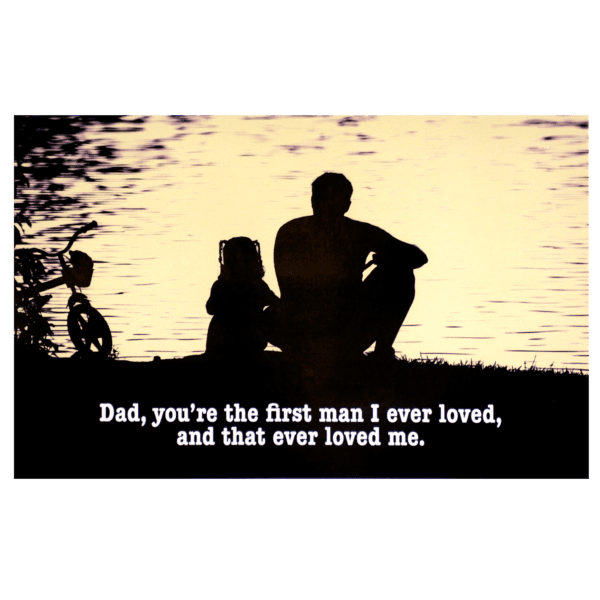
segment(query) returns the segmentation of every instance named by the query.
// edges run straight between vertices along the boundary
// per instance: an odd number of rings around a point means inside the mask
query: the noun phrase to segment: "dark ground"
[[[286,361],[280,353],[267,352],[259,362],[209,360],[205,356],[141,363],[122,361],[91,362],[74,359],[45,359],[17,356],[15,360],[15,478],[425,478],[589,478],[589,444],[588,375],[542,371],[514,371],[498,368],[401,361],[385,365],[366,360],[331,369],[324,365],[302,366]],[[218,409],[216,423],[174,422],[152,427],[154,407],[188,407],[194,406]],[[502,423],[438,423],[440,403],[449,408],[479,408],[483,412],[490,404]],[[328,426],[334,431],[367,431],[379,426],[380,446],[326,446],[324,427]],[[266,406],[273,401],[281,407],[312,407],[311,423],[266,423]],[[262,429],[265,433],[265,446],[224,446],[221,430],[234,426],[243,431]],[[100,422],[101,402],[128,409],[136,402],[147,423]],[[362,408],[364,423],[319,423],[319,407]],[[388,423],[386,416],[388,408],[432,408],[431,423]],[[274,431],[319,431],[316,446],[274,446]],[[226,423],[224,406],[237,403],[246,409],[254,407],[259,411],[257,423]],[[213,426],[215,445],[177,445],[178,431],[203,431]],[[388,446],[388,431],[416,432],[425,445]],[[371,404],[379,404],[379,423],[371,423]]]

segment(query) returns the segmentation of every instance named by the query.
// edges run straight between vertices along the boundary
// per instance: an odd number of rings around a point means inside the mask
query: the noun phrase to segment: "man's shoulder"
[[[310,216],[304,216],[292,220],[288,222],[281,226],[278,232],[278,235],[292,235],[295,233],[301,233],[301,232],[311,228],[313,223],[314,217]]]
[[[344,216],[344,222],[347,229],[354,232],[358,233],[361,235],[375,235],[381,232],[385,232],[381,228],[366,222],[358,221]]]
[[[374,227],[368,223],[349,218],[350,217],[344,217],[343,220],[346,224],[348,226],[354,227],[357,228],[370,227]]]
[[[280,240],[285,239],[293,239],[299,237],[303,238],[315,231],[315,220],[314,216],[305,216],[291,220],[280,227],[277,236]],[[365,239],[378,238],[382,235],[388,235],[383,229],[371,224],[344,217],[342,221],[343,224],[342,231],[345,231],[345,235],[355,239]]]

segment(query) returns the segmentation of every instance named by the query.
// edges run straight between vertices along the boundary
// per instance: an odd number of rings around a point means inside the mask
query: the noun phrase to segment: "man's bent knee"
[[[375,310],[395,313],[398,309],[404,310],[412,304],[415,296],[415,278],[413,270],[392,268],[388,265],[383,267],[379,266],[363,281],[363,291],[368,310]]]

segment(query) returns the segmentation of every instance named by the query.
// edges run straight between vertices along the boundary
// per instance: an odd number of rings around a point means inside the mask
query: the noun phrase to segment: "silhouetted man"
[[[277,235],[274,256],[276,273],[281,293],[281,303],[272,310],[275,326],[271,342],[286,351],[302,356],[326,356],[350,358],[358,356],[376,341],[375,356],[394,357],[392,345],[414,299],[415,291],[413,270],[427,263],[427,257],[418,247],[400,241],[376,226],[350,219],[344,216],[350,207],[353,187],[343,174],[325,173],[312,182],[312,201],[313,215],[292,220],[281,227]],[[377,266],[363,282],[362,277],[368,255],[375,252],[374,262]]]

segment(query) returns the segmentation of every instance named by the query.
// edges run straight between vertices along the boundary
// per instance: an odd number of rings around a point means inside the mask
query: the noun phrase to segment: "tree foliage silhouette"
[[[112,172],[138,172],[124,165],[114,164],[119,154],[110,144],[91,146],[85,135],[86,128],[99,126],[108,133],[118,130],[135,130],[144,122],[143,118],[125,121],[119,116],[15,116],[14,161],[15,255],[15,286],[14,331],[16,350],[31,351],[46,355],[55,353],[59,346],[51,340],[53,333],[49,320],[42,311],[52,296],[33,293],[30,299],[22,299],[46,278],[56,273],[58,267],[44,265],[45,252],[31,246],[32,240],[43,231],[37,231],[35,235],[26,235],[25,225],[31,229],[36,213],[43,214],[44,223],[51,223],[65,210],[79,209],[79,218],[86,218],[91,206],[90,201],[80,195],[69,196],[69,189],[78,181],[95,182],[97,176]],[[49,238],[60,242],[62,236]]]

